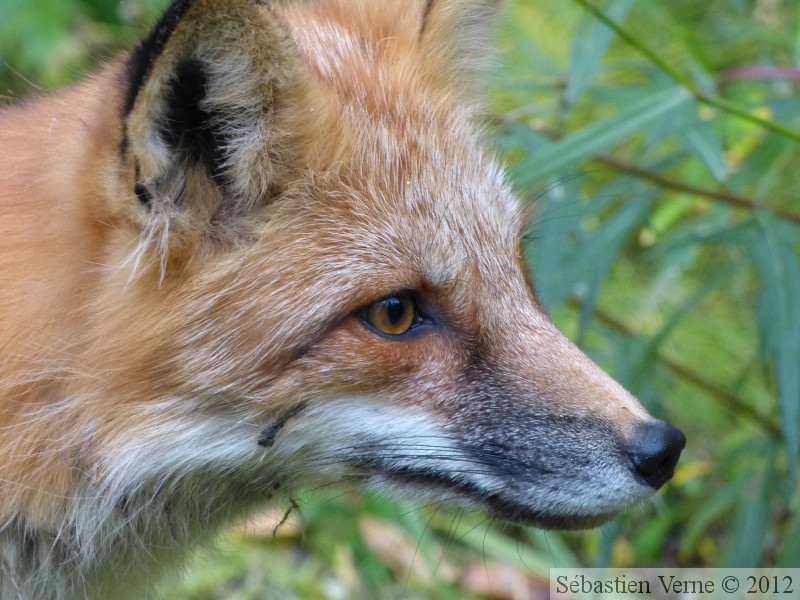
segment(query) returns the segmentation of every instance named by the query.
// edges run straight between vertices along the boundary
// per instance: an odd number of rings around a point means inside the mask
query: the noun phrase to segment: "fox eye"
[[[392,336],[399,336],[409,331],[419,319],[415,302],[408,293],[400,293],[374,303],[365,308],[362,313],[362,318],[375,329],[382,333]]]

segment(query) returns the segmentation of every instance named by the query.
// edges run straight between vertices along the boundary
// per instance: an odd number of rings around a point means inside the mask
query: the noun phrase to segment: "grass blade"
[[[782,229],[775,219],[765,214],[756,214],[756,220],[763,235],[751,246],[761,282],[758,300],[758,316],[763,338],[765,352],[773,358],[778,391],[782,431],[787,451],[787,459],[792,480],[796,482],[798,457],[800,450],[800,286],[800,263],[790,234],[785,242],[781,236]]]
[[[592,24],[588,35],[576,34],[572,52],[572,66],[566,88],[564,92],[564,101],[570,106],[574,105],[576,101],[589,85],[599,71],[602,58],[615,36],[613,31],[600,22],[595,20]],[[624,21],[633,5],[633,0],[617,0],[610,4],[607,10],[608,17],[619,24]]]
[[[587,127],[562,139],[543,150],[532,154],[529,159],[515,169],[517,176],[516,184],[520,188],[529,188],[552,176],[569,171],[590,158],[607,150],[623,140],[639,132],[653,122],[678,111],[695,107],[691,97],[682,87],[673,87],[655,93],[637,102],[609,118]]]

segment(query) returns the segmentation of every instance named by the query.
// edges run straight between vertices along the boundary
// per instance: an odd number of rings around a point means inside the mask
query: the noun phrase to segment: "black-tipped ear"
[[[133,49],[128,59],[127,66],[127,93],[124,111],[126,117],[131,113],[139,92],[144,85],[151,71],[156,60],[163,50],[173,32],[187,11],[196,0],[175,0],[161,18],[150,34]]]
[[[502,0],[424,0],[420,33],[420,42],[427,58],[433,63],[434,69],[456,79],[460,85],[472,83],[479,72],[489,64],[492,56],[490,41],[496,19],[502,4]]]
[[[227,157],[226,146],[229,142],[225,127],[225,116],[219,113],[215,114],[213,108],[205,106],[204,101],[208,95],[208,74],[201,60],[190,57],[179,60],[172,77],[168,83],[168,91],[165,97],[164,113],[160,121],[160,134],[167,146],[189,163],[203,167],[211,178],[220,185],[226,185],[226,172],[225,164]]]
[[[131,195],[163,216],[172,210],[197,225],[195,218],[218,219],[220,214],[243,214],[261,202],[277,187],[289,167],[292,125],[307,104],[310,77],[305,63],[275,14],[256,0],[176,0],[152,32],[129,56],[127,73],[128,83],[123,150],[126,159],[132,162],[136,180]]]

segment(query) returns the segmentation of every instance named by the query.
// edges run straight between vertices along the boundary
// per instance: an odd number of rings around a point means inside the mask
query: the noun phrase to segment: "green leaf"
[[[795,512],[793,519],[784,537],[784,544],[781,550],[777,566],[785,568],[796,568],[800,563],[800,512]]]
[[[583,19],[581,28],[576,34],[572,50],[572,63],[566,88],[564,92],[564,101],[570,106],[574,105],[577,99],[587,88],[600,70],[601,61],[615,35],[607,26],[594,19]],[[620,23],[624,21],[633,5],[633,0],[616,0],[607,7],[607,14],[613,21]],[[589,30],[586,36],[585,29]]]
[[[708,124],[697,115],[694,115],[689,126],[683,132],[684,147],[693,155],[701,160],[716,181],[721,182],[726,181],[728,170],[723,155],[724,151],[718,137]]]
[[[771,465],[767,472],[757,472],[752,478],[750,482],[751,489],[741,498],[727,550],[721,562],[721,567],[730,568],[743,568],[759,566],[763,558],[765,547],[765,540],[769,519],[769,489],[772,485],[774,470]]]
[[[496,143],[498,147],[505,155],[512,154],[516,151],[521,151],[525,153],[543,151],[554,143],[548,138],[526,126],[518,123],[512,123],[500,131],[496,136]],[[511,169],[512,175],[515,168],[513,165]]]
[[[620,208],[597,232],[590,243],[586,244],[576,258],[578,263],[585,266],[585,289],[581,295],[581,312],[579,324],[578,341],[582,342],[592,318],[601,287],[615,263],[625,244],[630,238],[632,234],[646,219],[656,198],[652,190],[647,191],[624,203]]]
[[[747,195],[753,196],[755,200],[769,199],[770,191],[775,187],[775,169],[785,160],[786,154],[797,150],[798,145],[780,136],[767,136],[762,143],[758,144],[747,156],[746,160],[739,170],[730,178],[729,183],[733,191]]]
[[[773,358],[777,384],[783,437],[786,444],[788,464],[793,481],[797,476],[797,464],[800,448],[800,264],[797,254],[796,245],[797,236],[794,230],[770,215],[763,213],[755,215],[762,235],[751,247],[761,283],[758,295],[758,316],[765,352]]]
[[[585,210],[579,204],[580,192],[579,177],[563,179],[553,183],[536,199],[534,207],[537,213],[536,220],[531,229],[534,240],[529,243],[526,254],[539,299],[545,307],[552,309],[562,304],[571,294],[576,282],[581,277],[580,266],[574,259],[579,237],[582,231],[581,220]]]
[[[658,333],[645,345],[642,353],[633,363],[631,380],[636,381],[656,364],[659,350],[672,332],[698,304],[722,283],[728,280],[734,273],[737,265],[732,265],[727,268],[717,272],[701,287],[674,310]]]
[[[522,543],[503,534],[488,525],[486,527],[480,526],[471,528],[465,533],[459,535],[457,539],[462,543],[490,559],[504,561],[514,564],[520,564],[526,569],[545,577],[549,576],[549,569],[555,566],[562,567],[577,567],[579,563],[566,546],[552,534],[540,531],[533,531],[531,535],[538,542],[535,547],[531,544]]]
[[[688,526],[682,537],[681,544],[682,551],[693,548],[713,519],[717,518],[730,508],[740,502],[750,478],[749,474],[744,474],[727,483],[720,489],[712,492],[706,497],[698,508],[697,512],[692,514],[688,522]]]
[[[593,566],[595,568],[607,568],[611,566],[612,553],[614,544],[619,537],[623,529],[624,521],[624,516],[619,516],[602,527],[597,557]]]
[[[639,132],[654,121],[667,118],[675,112],[694,108],[694,104],[689,94],[681,87],[673,87],[655,93],[608,118],[567,136],[543,150],[534,154],[522,165],[515,169],[517,176],[516,185],[521,188],[528,188],[552,176],[569,171],[588,159],[609,149],[623,140]]]

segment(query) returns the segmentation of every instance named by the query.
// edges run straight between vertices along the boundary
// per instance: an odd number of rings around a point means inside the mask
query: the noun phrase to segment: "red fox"
[[[553,326],[536,299],[521,253],[521,209],[494,157],[484,148],[478,86],[497,0],[317,0],[285,4],[267,0],[176,0],[145,41],[93,77],[56,95],[4,110],[0,120],[0,597],[30,600],[145,597],[159,573],[187,549],[289,489],[351,479],[383,492],[451,502],[521,524],[550,528],[593,527],[652,494],[670,478],[686,440],[678,430],[654,418]]]

